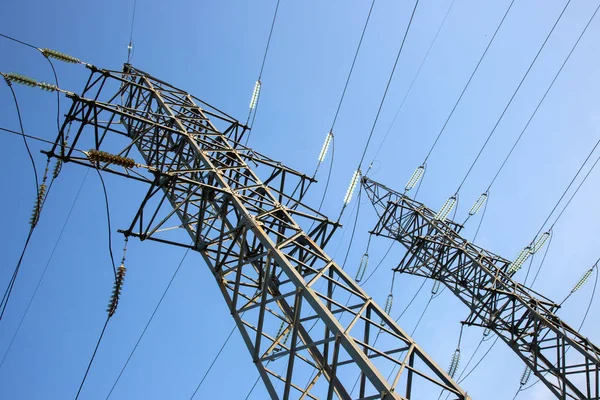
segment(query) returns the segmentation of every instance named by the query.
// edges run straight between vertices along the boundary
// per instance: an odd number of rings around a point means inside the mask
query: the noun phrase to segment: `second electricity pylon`
[[[129,228],[123,234],[189,248],[200,253],[215,279],[270,396],[274,399],[431,399],[443,389],[449,391],[454,399],[467,399],[465,392],[323,250],[337,225],[301,202],[311,179],[240,144],[247,128],[234,119],[194,97],[129,65],[122,71],[100,70],[90,66],[91,75],[81,95],[68,94],[73,102],[55,144],[47,154],[65,162],[75,163],[117,174],[147,184],[149,188]],[[121,201],[133,201],[130,196],[121,196]]]
[[[395,270],[436,280],[442,283],[470,308],[467,324],[485,327],[495,332],[525,363],[546,386],[560,399],[598,399],[600,392],[600,349],[565,323],[555,314],[559,306],[550,300],[511,279],[509,269],[511,262],[462,238],[459,234],[462,226],[448,219],[440,220],[436,218],[436,213],[421,203],[367,178],[363,178],[362,183],[380,219],[372,233],[396,240],[406,247],[407,252]]]

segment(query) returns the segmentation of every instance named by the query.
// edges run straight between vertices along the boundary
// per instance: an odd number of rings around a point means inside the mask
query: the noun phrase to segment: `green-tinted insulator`
[[[27,86],[34,87],[38,85],[37,81],[29,77],[20,74],[14,73],[8,73],[4,75],[6,79],[12,82],[20,84]]]
[[[534,254],[538,251],[543,247],[550,237],[550,231],[546,231],[548,232],[545,232],[538,238],[530,249],[530,253]]]
[[[56,179],[60,173],[60,172],[62,168],[62,160],[58,159],[57,159],[53,169],[53,178]]]
[[[51,92],[58,90],[58,88],[56,85],[44,82],[39,82],[37,85],[43,90]]]
[[[594,267],[593,267],[587,271],[586,272],[573,288],[571,292],[572,293],[573,293],[580,289],[587,281],[590,277],[593,271]]]
[[[47,57],[53,58],[64,62],[71,63],[78,63],[82,62],[77,58],[51,49],[44,48],[46,49],[41,49],[42,54]]]
[[[368,264],[369,257],[368,253],[364,253],[360,261],[355,280],[358,284],[363,278]]]
[[[280,343],[285,344],[286,344],[289,338],[291,332],[291,328],[289,329],[288,329],[284,337],[282,342]]]
[[[527,365],[521,377],[520,384],[522,386],[526,385],[528,382],[531,376],[532,371]]]
[[[455,375],[458,369],[459,364],[461,355],[459,350],[461,349],[457,348],[454,353],[448,370],[448,375],[453,378]]]
[[[439,291],[439,289],[441,285],[440,281],[435,280],[431,291],[432,295],[436,295]]]
[[[387,298],[384,310],[387,314],[390,314],[392,309],[393,301],[393,295],[394,294],[390,293]]]
[[[46,185],[47,184],[43,183],[39,186],[36,200],[34,206],[30,220],[30,224],[33,228],[37,224],[40,214],[45,195],[46,191]]]

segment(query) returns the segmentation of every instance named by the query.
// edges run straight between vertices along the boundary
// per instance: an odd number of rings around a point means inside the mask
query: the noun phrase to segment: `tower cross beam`
[[[339,225],[303,203],[303,198],[313,179],[239,144],[247,128],[234,119],[183,91],[126,64],[123,71],[94,70],[81,96],[73,95],[71,109],[53,147],[47,154],[72,162],[133,179],[149,186],[137,212],[125,234],[169,244],[188,246],[201,254],[217,284],[271,399],[327,398],[348,399],[352,398],[403,399],[418,391],[420,398],[431,398],[442,389],[449,390],[455,399],[467,399],[465,392],[394,321],[323,249]],[[99,160],[77,154],[76,150],[86,148],[115,157]],[[391,382],[384,377],[395,367],[402,372]],[[357,377],[361,380],[358,396],[351,394]],[[135,168],[122,161],[119,157],[135,158]],[[71,124],[74,128],[73,137],[67,138]],[[379,334],[378,343],[371,339]]]
[[[600,392],[600,349],[555,315],[560,306],[539,293],[514,281],[509,273],[509,261],[460,237],[461,225],[449,219],[441,220],[436,219],[436,213],[423,204],[368,178],[363,178],[362,183],[379,217],[373,233],[400,242],[407,251],[394,271],[402,272],[438,280],[460,299],[471,311],[466,323],[491,329],[516,353],[535,374],[559,399],[598,399]]]

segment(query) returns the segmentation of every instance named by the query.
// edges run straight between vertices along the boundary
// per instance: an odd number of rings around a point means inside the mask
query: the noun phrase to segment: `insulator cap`
[[[318,159],[319,163],[323,162],[326,156],[332,140],[333,138],[333,132],[329,132],[326,137],[320,153]]]
[[[592,268],[585,272],[585,273],[581,278],[576,284],[571,291],[571,293],[573,293],[580,289],[587,281],[590,277],[594,269],[594,267],[592,267]]]
[[[92,149],[87,152],[87,156],[90,161],[95,162],[104,162],[109,164],[113,164],[121,166],[125,168],[132,168],[137,165],[133,159],[117,155],[112,154],[102,151]]]
[[[358,284],[363,278],[366,271],[367,265],[368,265],[369,257],[368,253],[364,253],[360,261],[355,280]]]
[[[257,80],[255,84],[251,100],[249,107],[250,109],[254,109],[257,105],[258,99],[260,93],[261,85],[261,81]]]
[[[444,221],[455,206],[456,205],[457,197],[455,196],[451,196],[445,203],[436,215],[435,218],[437,220]]]
[[[487,192],[483,193],[482,193],[472,207],[469,212],[469,216],[473,216],[474,215],[478,212],[485,203],[488,197],[488,193]]]
[[[527,246],[521,251],[515,260],[515,261],[510,264],[509,269],[509,273],[515,273],[519,270],[520,270],[525,261],[527,260],[532,253],[531,250],[530,246]]]
[[[448,370],[448,375],[453,378],[457,372],[460,361],[461,355],[460,350],[461,349],[457,348],[454,353],[449,367]]]
[[[531,254],[535,254],[538,251],[543,247],[550,237],[551,234],[550,231],[546,231],[548,232],[545,232],[537,239],[533,245],[530,250]]]
[[[439,291],[441,284],[441,282],[437,280],[435,280],[431,291],[432,295],[436,295]]]
[[[8,73],[4,75],[5,79],[9,81],[31,87],[34,87],[38,85],[37,81],[34,79],[21,74],[13,73]]]
[[[81,63],[81,62],[78,58],[59,52],[55,50],[45,48],[40,50],[45,57],[49,58],[53,58],[64,62],[77,64],[75,63]]]
[[[109,314],[109,318],[113,316],[117,309],[122,289],[122,287],[126,273],[126,268],[122,263],[117,270],[117,275],[116,273],[115,281],[107,310],[108,314]]]
[[[352,198],[353,194],[355,190],[361,174],[360,170],[356,170],[353,175],[351,181],[344,198],[344,205],[345,205],[349,204]]]
[[[405,187],[405,191],[410,191],[418,182],[422,177],[424,173],[425,169],[425,165],[420,165],[414,172],[412,176],[410,178]]]
[[[521,377],[520,381],[520,385],[523,386],[527,384],[531,376],[532,370],[527,366],[526,366]]]

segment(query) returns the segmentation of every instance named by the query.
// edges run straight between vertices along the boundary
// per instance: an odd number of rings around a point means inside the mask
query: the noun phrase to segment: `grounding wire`
[[[110,397],[134,354],[151,323],[154,317],[162,303],[166,295],[179,271],[185,260],[188,254],[190,249],[188,248],[184,254],[177,267],[170,279],[161,296],[150,317],[129,355],[118,376],[112,386],[111,389],[106,398],[107,399]]]
[[[508,102],[496,122],[479,151],[462,180],[456,191],[458,193],[461,189],[489,142],[506,113],[515,98],[539,57],[558,24],[561,20],[571,1],[572,0],[568,0],[544,41],[540,47],[525,73],[517,86]],[[578,40],[565,61],[564,65],[572,53],[579,40]],[[555,80],[553,80],[550,87],[551,87]],[[559,72],[562,71],[562,66]]]
[[[450,113],[437,136],[428,153],[424,161],[425,163],[429,158],[437,144],[441,136],[454,113],[457,107],[470,84],[474,76],[478,70],[489,49],[491,45],[494,41],[497,34],[503,24],[515,1],[516,0],[512,0],[509,6],[503,16],[500,22],[488,44],[475,67],[461,93],[454,105]]]

